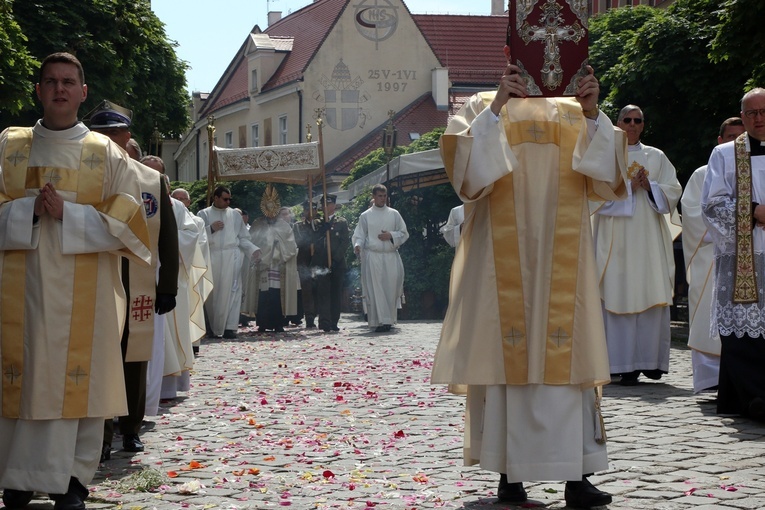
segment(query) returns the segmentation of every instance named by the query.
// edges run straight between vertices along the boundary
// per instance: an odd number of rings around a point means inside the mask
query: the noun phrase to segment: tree
[[[762,26],[765,15],[765,3],[761,0],[728,0],[722,3],[721,22],[716,36],[713,41],[711,54],[714,62],[721,63],[727,61],[734,63],[751,63],[751,71],[746,86],[747,90],[757,86],[765,87],[765,31]]]
[[[186,64],[176,56],[173,43],[167,40],[163,25],[152,11],[148,0],[84,0],[68,3],[64,9],[60,3],[52,0],[32,0],[13,3],[13,18],[27,39],[25,46],[16,45],[41,59],[52,52],[69,51],[79,58],[83,64],[89,93],[80,113],[88,112],[104,99],[109,99],[134,111],[132,133],[147,148],[155,126],[163,136],[179,137],[188,127],[188,98],[185,88],[185,76]],[[11,118],[3,118],[4,125],[31,125],[41,114],[36,108],[26,108]]]
[[[16,114],[25,108],[29,108],[33,106],[32,92],[34,87],[29,78],[40,64],[34,59],[27,50],[25,46],[27,40],[18,24],[13,17],[11,0],[0,0],[0,55],[4,56],[0,60],[0,113],[2,117]]]
[[[662,149],[676,166],[681,183],[685,182],[695,168],[706,163],[715,141],[720,122],[739,113],[738,102],[751,67],[731,62],[712,62],[709,56],[712,41],[717,34],[721,22],[719,4],[716,0],[679,0],[666,10],[658,10],[646,17],[641,9],[619,9],[610,11],[594,21],[594,25],[610,23],[609,17],[620,17],[636,11],[642,24],[635,28],[623,23],[619,28],[625,28],[622,40],[624,47],[615,64],[605,74],[603,104],[614,121],[619,108],[627,104],[636,104],[643,109],[646,119],[646,126],[643,137],[646,142]],[[604,35],[594,43],[594,55],[600,55],[595,47],[609,41],[611,36]]]

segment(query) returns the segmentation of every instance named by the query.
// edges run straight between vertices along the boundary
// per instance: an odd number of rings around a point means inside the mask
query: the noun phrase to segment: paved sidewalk
[[[239,340],[204,341],[192,378],[190,394],[162,405],[161,414],[148,423],[142,435],[147,450],[139,455],[116,451],[97,474],[88,508],[159,509],[261,509],[291,506],[297,509],[417,509],[450,508],[477,510],[520,507],[495,503],[497,474],[461,466],[464,399],[446,394],[445,387],[429,385],[429,375],[441,322],[405,322],[389,333],[372,333],[353,315],[343,315],[340,333],[328,334],[317,330],[291,329],[283,334],[255,335],[241,331]],[[636,387],[606,386],[604,408],[608,432],[610,469],[591,478],[597,486],[615,495],[610,509],[765,509],[765,427],[744,419],[716,417],[713,394],[692,395],[689,350],[674,342],[671,358],[671,373],[659,382],[642,382]],[[527,483],[530,500],[524,507],[564,508],[562,483]],[[162,485],[152,493],[133,490],[143,484]],[[36,499],[29,508],[51,508],[51,502]]]

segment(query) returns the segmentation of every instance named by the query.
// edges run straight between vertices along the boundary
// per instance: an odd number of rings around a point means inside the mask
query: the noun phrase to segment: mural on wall
[[[322,103],[325,110],[326,122],[331,128],[341,131],[351,130],[355,127],[363,128],[367,120],[372,117],[371,112],[360,105],[368,101],[370,97],[368,93],[360,88],[365,84],[360,75],[352,78],[350,70],[341,58],[334,68],[330,78],[323,74],[319,81],[324,90],[317,90],[313,93],[313,97],[317,102]]]
[[[395,32],[398,26],[398,16],[397,9],[392,0],[361,0],[355,7],[355,25],[360,34],[365,38],[374,42],[376,51],[379,48],[379,43],[391,37]]]

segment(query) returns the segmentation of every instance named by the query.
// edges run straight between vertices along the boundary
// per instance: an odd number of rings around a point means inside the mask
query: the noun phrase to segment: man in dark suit
[[[316,220],[316,228],[317,236],[312,264],[316,269],[317,303],[319,319],[319,327],[326,332],[333,331],[339,331],[338,322],[340,317],[342,297],[346,269],[345,256],[350,241],[348,224],[344,218],[335,215],[336,196],[329,194],[323,202],[326,206],[320,219]]]

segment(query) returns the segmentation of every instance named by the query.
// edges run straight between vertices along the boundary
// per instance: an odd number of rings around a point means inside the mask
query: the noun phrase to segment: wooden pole
[[[214,178],[214,149],[213,151],[215,129],[214,124],[215,116],[210,116],[207,118],[208,122],[207,128],[208,134],[208,161],[207,190],[206,203],[208,207],[211,205],[213,192]]]
[[[322,178],[323,204],[323,217],[326,224],[327,221],[327,192],[326,173],[323,150],[323,118],[322,120],[323,109],[317,109],[317,124],[318,128],[319,154],[319,161]],[[328,266],[327,267],[331,269],[332,265],[331,246],[331,237],[330,230],[327,230],[326,235],[326,248],[328,260],[327,262]]]

